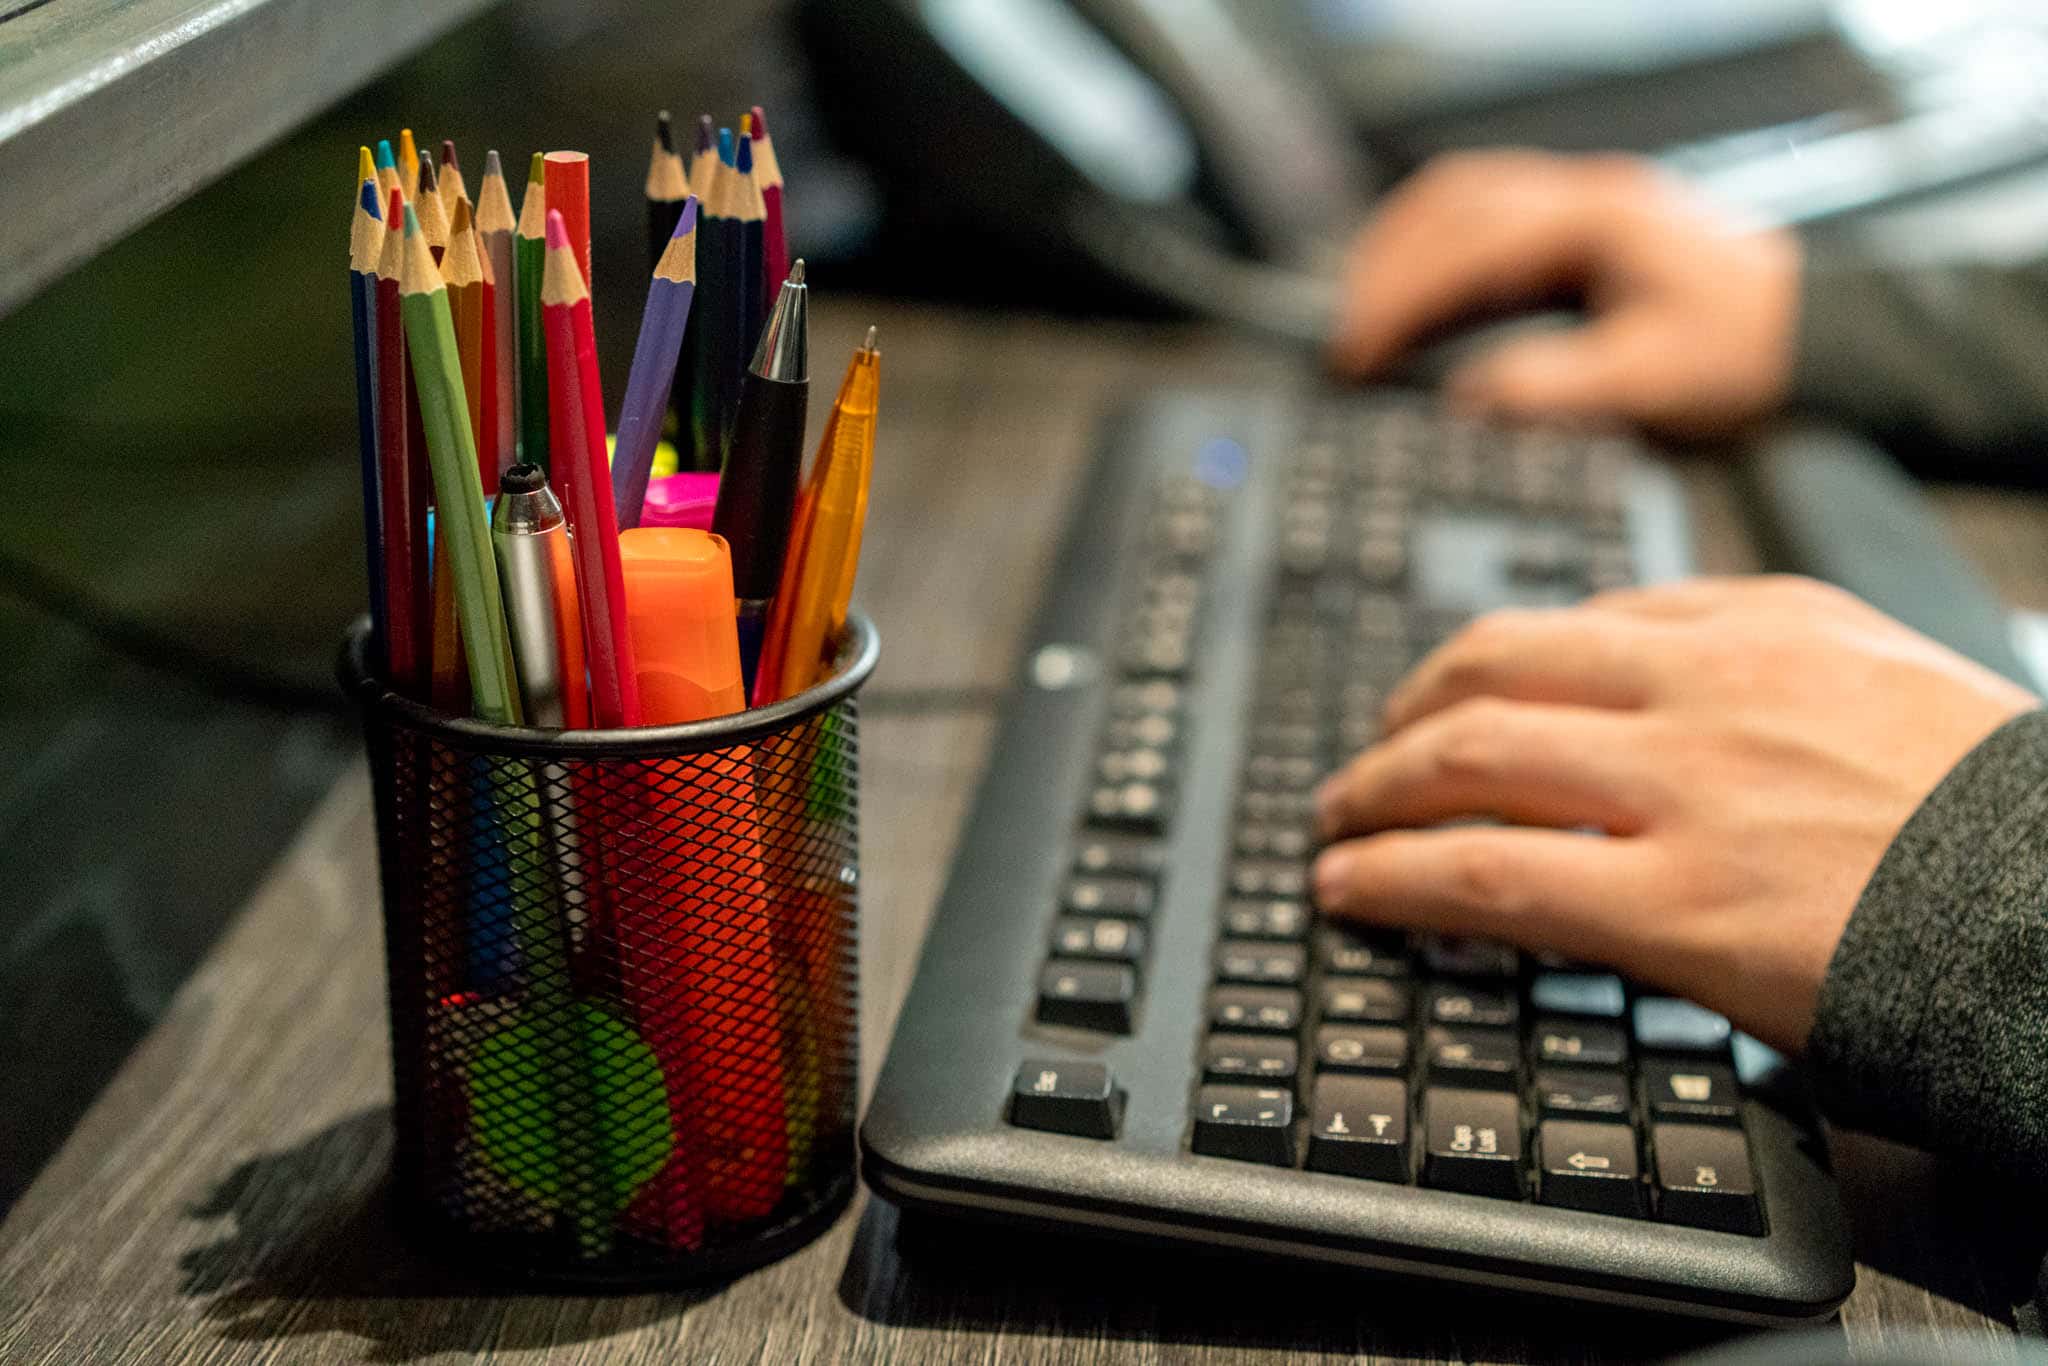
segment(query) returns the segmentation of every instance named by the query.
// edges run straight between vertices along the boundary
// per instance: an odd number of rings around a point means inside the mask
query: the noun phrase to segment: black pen
[[[712,529],[729,542],[733,564],[741,658],[748,696],[752,695],[765,626],[781,573],[791,526],[803,451],[808,400],[807,293],[803,260],[796,260],[779,291],[742,382],[728,455],[724,463]]]

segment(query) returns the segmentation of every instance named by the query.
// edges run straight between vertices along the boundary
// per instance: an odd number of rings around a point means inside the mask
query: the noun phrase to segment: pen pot
[[[777,1257],[823,1230],[850,1199],[855,1177],[858,692],[879,657],[873,626],[855,613],[829,679],[790,700],[706,722],[629,730],[552,732],[450,717],[399,695],[366,668],[367,625],[350,634],[339,671],[361,708],[372,777],[380,861],[394,1086],[394,1196],[399,1221],[460,1263],[521,1279],[633,1286],[718,1278]]]

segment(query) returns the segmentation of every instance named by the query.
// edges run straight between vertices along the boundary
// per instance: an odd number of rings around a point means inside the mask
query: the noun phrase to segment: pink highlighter
[[[651,479],[648,484],[640,525],[646,527],[674,527],[710,531],[716,502],[720,477],[717,473],[685,472]]]

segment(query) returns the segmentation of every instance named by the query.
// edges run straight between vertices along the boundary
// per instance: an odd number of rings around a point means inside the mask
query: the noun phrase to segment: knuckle
[[[1474,839],[1459,843],[1450,859],[1449,880],[1452,895],[1463,905],[1502,919],[1512,919],[1525,912],[1531,903],[1528,888],[1511,861],[1496,844],[1482,839]]]
[[[1508,707],[1490,697],[1464,701],[1447,710],[1438,728],[1431,754],[1431,770],[1437,779],[1452,783],[1485,783],[1496,777],[1502,769],[1508,746]]]

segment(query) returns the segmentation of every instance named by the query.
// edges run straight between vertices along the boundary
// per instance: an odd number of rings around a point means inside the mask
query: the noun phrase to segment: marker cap
[[[619,548],[625,586],[629,630],[646,724],[661,725],[693,722],[744,710],[746,703],[740,659],[730,550],[725,539],[709,532],[683,528],[642,526],[619,533]]]

